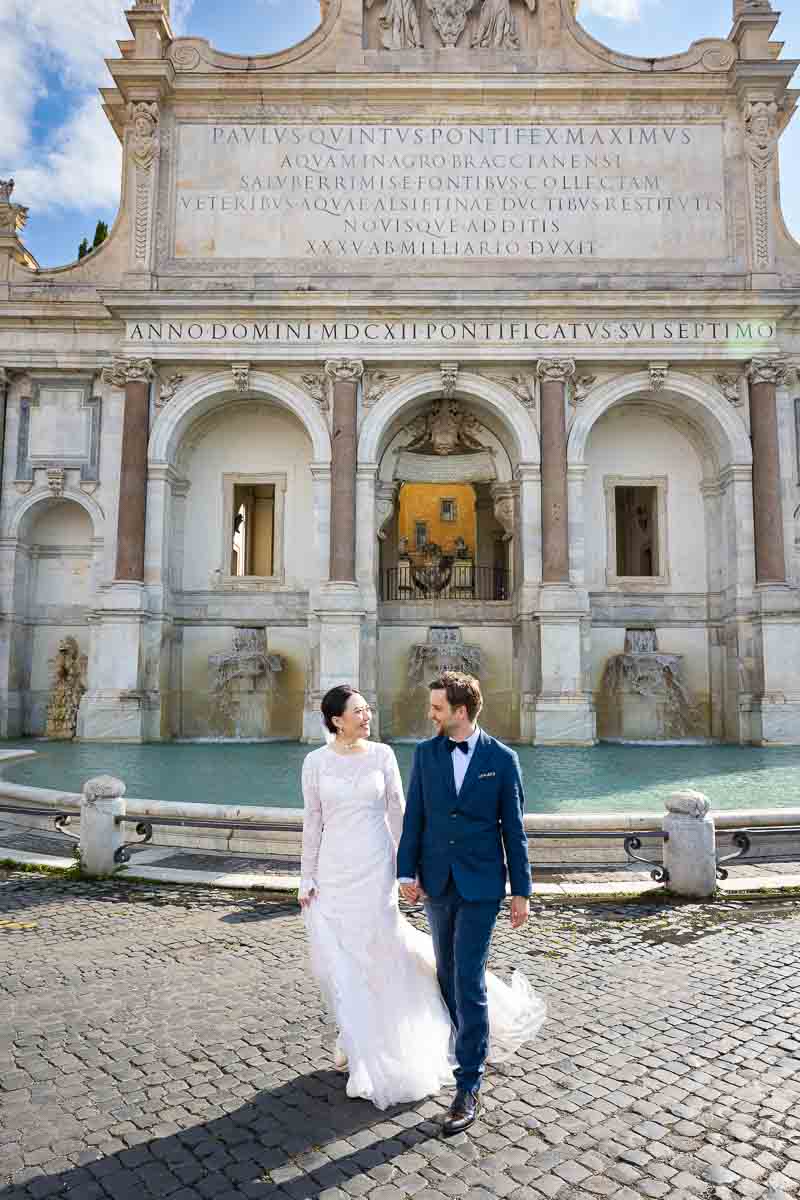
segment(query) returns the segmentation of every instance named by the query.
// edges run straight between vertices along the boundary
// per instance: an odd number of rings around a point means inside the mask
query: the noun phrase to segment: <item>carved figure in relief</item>
[[[486,447],[477,437],[482,427],[476,417],[469,413],[462,412],[457,402],[438,401],[427,412],[416,417],[406,428],[411,437],[404,448],[408,451],[446,456],[466,452],[486,451]]]
[[[444,45],[451,48],[456,45],[465,27],[468,15],[474,5],[475,0],[426,0],[433,24],[440,36]]]
[[[777,105],[773,102],[758,101],[748,104],[745,116],[745,137],[748,154],[755,166],[763,170],[770,162],[775,152],[776,146],[777,118]]]
[[[424,47],[416,6],[416,0],[385,0],[384,8],[379,19],[379,24],[382,31],[382,40],[384,48],[391,50],[414,49]],[[371,8],[375,0],[367,0],[367,9]]]
[[[160,145],[157,130],[159,115],[158,104],[142,102],[128,105],[128,117],[133,127],[131,139],[131,153],[136,164],[147,170],[159,153]]]
[[[473,47],[496,49],[518,50],[520,46],[518,33],[511,9],[510,0],[483,0],[477,27],[472,43]],[[536,8],[536,0],[526,0],[527,6],[532,14]]]
[[[60,641],[56,657],[53,661],[53,678],[47,712],[46,736],[63,741],[75,738],[79,705],[86,688],[85,677],[87,658],[81,655],[75,637],[67,636]]]
[[[15,185],[15,180],[12,178],[8,180],[0,180],[0,202],[10,204]]]

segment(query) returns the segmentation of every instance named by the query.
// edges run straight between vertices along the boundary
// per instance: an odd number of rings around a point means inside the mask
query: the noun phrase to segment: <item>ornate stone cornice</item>
[[[754,358],[750,363],[747,372],[751,385],[768,384],[779,386],[787,382],[790,374],[790,368],[788,363],[785,359],[777,357]]]
[[[335,383],[356,382],[363,376],[364,370],[363,361],[350,359],[332,359],[325,362],[325,372]]]
[[[540,380],[545,383],[565,383],[573,378],[576,370],[575,360],[566,358],[550,359],[539,359],[537,366],[537,374]]]
[[[149,382],[153,377],[155,373],[152,359],[147,358],[139,359],[131,359],[123,357],[116,357],[111,367],[104,368],[102,372],[102,378],[104,382],[118,388],[124,388],[128,383],[137,382]]]

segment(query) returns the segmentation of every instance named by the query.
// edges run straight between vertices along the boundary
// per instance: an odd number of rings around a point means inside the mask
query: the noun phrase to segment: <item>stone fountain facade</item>
[[[274,54],[224,54],[196,36],[176,37],[166,2],[129,5],[129,34],[103,105],[123,150],[120,216],[103,246],[65,268],[40,267],[24,240],[29,202],[9,178],[0,181],[0,401],[4,405],[0,556],[0,736],[47,731],[53,654],[71,636],[89,657],[75,736],[110,741],[253,735],[320,739],[319,698],[333,683],[354,682],[368,698],[387,737],[408,728],[409,674],[428,667],[429,629],[447,625],[479,652],[488,726],[505,738],[544,745],[592,745],[599,731],[649,729],[739,743],[800,743],[800,248],[779,210],[779,136],[794,115],[793,60],[782,57],[778,15],[768,0],[731,0],[731,30],[666,58],[620,56],[588,35],[571,0],[424,3],[325,0],[319,26],[299,46]],[[447,554],[398,583],[397,511],[403,488],[428,483],[452,506],[454,484],[473,488],[475,518],[458,587],[447,587]],[[659,651],[625,648],[626,629],[654,629]],[[635,563],[629,561],[632,521],[647,522]]]

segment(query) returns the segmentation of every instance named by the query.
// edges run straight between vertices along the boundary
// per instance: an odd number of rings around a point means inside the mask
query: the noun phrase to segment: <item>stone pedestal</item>
[[[596,719],[591,692],[587,640],[584,635],[584,623],[588,618],[588,597],[567,585],[543,585],[540,594],[538,617],[540,639],[540,689],[535,704],[535,723],[534,744],[539,745],[593,745],[596,741]]]
[[[114,858],[115,851],[125,843],[125,826],[116,824],[115,817],[126,815],[126,804],[124,798],[126,787],[122,781],[110,776],[100,776],[87,781],[82,790],[80,826],[80,846],[81,868],[84,874],[91,876],[104,876],[113,873],[117,868]]]
[[[715,825],[709,811],[709,801],[703,794],[689,790],[673,794],[667,801],[663,829],[668,838],[664,845],[663,862],[669,874],[667,886],[673,894],[690,899],[704,899],[713,897],[717,887],[716,864]]]
[[[750,738],[759,745],[800,745],[800,593],[790,586],[760,585],[755,589],[759,613],[755,621],[756,638],[761,660],[761,687],[754,689],[750,712]]]
[[[76,736],[79,740],[146,741],[159,735],[158,701],[142,685],[142,640],[147,619],[147,597],[143,584],[117,582],[102,595],[103,607],[94,613],[90,628],[89,661],[87,675],[90,686],[81,703]]]
[[[324,731],[319,707],[321,699],[329,689],[339,684],[349,684],[356,688],[362,688],[362,629],[365,613],[361,591],[357,584],[345,581],[331,581],[321,585],[311,598],[314,613],[311,681],[307,691],[303,724],[303,740],[309,742],[324,741]],[[366,697],[372,703],[371,695]]]

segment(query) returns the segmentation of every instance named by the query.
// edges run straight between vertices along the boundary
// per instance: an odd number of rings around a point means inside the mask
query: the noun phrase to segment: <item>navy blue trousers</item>
[[[486,982],[486,966],[493,929],[502,901],[468,901],[461,897],[451,876],[444,895],[426,898],[425,907],[432,935],[436,958],[438,982],[455,1030],[456,1083],[459,1090],[474,1091],[479,1088],[488,1051],[489,1027]]]

